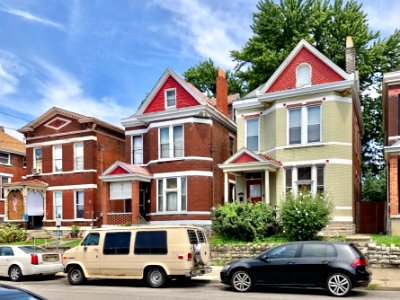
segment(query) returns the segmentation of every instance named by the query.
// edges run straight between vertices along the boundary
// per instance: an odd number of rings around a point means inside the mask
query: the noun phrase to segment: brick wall
[[[400,135],[398,131],[398,99],[400,92],[400,85],[393,85],[388,87],[388,101],[387,105],[388,109],[387,111],[388,115],[388,122],[387,135],[388,137],[392,136],[396,136]],[[388,140],[388,145],[390,145],[396,142],[396,140],[391,140],[393,141]]]

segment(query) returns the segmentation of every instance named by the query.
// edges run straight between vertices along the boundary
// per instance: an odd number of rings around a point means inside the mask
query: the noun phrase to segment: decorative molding
[[[50,186],[46,189],[49,191],[56,191],[73,190],[92,189],[97,189],[97,184],[82,184],[80,185],[74,185],[56,186]]]
[[[179,172],[170,172],[153,174],[153,176],[155,179],[171,177],[175,177],[192,176],[198,176],[213,177],[213,172],[209,171],[183,171]]]
[[[72,143],[84,141],[91,141],[89,140],[97,141],[97,137],[95,136],[87,136],[85,137],[78,137],[67,139],[63,139],[50,141],[35,143],[26,145],[26,148],[30,148],[37,147],[53,145],[62,144]]]
[[[37,174],[39,175],[35,175],[31,174],[25,176],[27,177],[36,177],[40,176],[57,175],[71,174],[80,173],[84,173],[97,172],[97,170],[93,169],[89,169],[85,170],[81,170],[65,171],[60,172],[42,173]]]
[[[284,168],[285,167],[291,167],[311,165],[322,164],[335,164],[352,165],[352,160],[350,159],[342,159],[332,158],[328,158],[326,159],[313,160],[299,161],[286,162],[282,163]]]

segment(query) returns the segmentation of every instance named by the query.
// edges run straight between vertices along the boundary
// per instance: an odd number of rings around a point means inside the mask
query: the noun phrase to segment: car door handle
[[[327,264],[328,264],[332,261],[326,260],[325,260],[320,263]]]
[[[291,261],[286,264],[295,264],[295,262],[293,261]]]

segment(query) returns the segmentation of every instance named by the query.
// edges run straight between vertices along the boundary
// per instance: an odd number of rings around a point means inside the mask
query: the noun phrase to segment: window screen
[[[138,231],[136,237],[134,251],[135,254],[141,254],[160,255],[168,253],[167,244],[167,231]]]

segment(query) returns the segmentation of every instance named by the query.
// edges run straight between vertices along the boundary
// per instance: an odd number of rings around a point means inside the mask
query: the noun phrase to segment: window
[[[62,207],[63,201],[62,192],[60,191],[56,191],[58,192],[54,192],[54,206],[55,218],[58,219],[62,219]]]
[[[103,253],[106,255],[120,255],[129,254],[130,243],[131,237],[131,232],[113,232],[111,233],[106,233],[105,238],[103,249]]]
[[[10,155],[9,153],[1,152],[0,153],[0,164],[5,164],[10,165]]]
[[[321,105],[315,105],[313,106],[306,106],[294,108],[288,110],[289,125],[289,131],[288,133],[289,137],[288,141],[289,145],[296,144],[303,144],[317,142],[321,141]]]
[[[140,136],[132,136],[132,164],[143,164],[143,138],[140,134]]]
[[[301,87],[310,86],[311,84],[311,69],[310,65],[306,64],[302,64],[297,67],[296,81],[296,87]]]
[[[56,145],[54,146],[53,147],[53,171],[56,172],[61,172],[62,170],[62,145]]]
[[[134,249],[134,253],[137,254],[164,255],[168,253],[167,244],[167,231],[137,231]]]
[[[317,244],[319,243],[307,244],[308,243],[304,244],[302,250],[301,257],[336,257],[337,255],[334,246],[327,244]]]
[[[297,144],[301,143],[301,108],[297,108],[295,109],[290,109],[289,112],[289,144]]]
[[[34,148],[34,160],[33,165],[34,169],[33,173],[42,173],[42,148]]]
[[[0,197],[1,199],[5,199],[6,197],[5,193],[5,189],[3,188],[3,184],[5,184],[9,183],[11,178],[10,177],[0,176]]]
[[[286,244],[273,249],[268,252],[267,253],[267,258],[273,259],[286,258],[293,258],[296,256],[298,248],[299,248],[299,244]]]
[[[259,120],[260,119],[257,118],[253,119],[248,119],[246,123],[247,125],[246,131],[247,143],[247,148],[250,150],[254,151],[258,151],[259,149]]]
[[[81,245],[84,246],[98,246],[99,244],[99,240],[100,236],[99,233],[89,233],[83,241]]]
[[[132,203],[132,182],[111,182],[110,185],[110,212],[115,213],[131,213],[132,211],[131,203]]]
[[[158,212],[172,212],[187,211],[187,181],[185,177],[177,177],[175,178],[166,178],[158,180]]]
[[[308,138],[308,142],[319,142],[320,140],[320,106],[309,106],[311,107],[307,107],[308,115],[307,134]]]
[[[84,146],[83,142],[79,142],[74,144],[74,169],[77,170],[83,170],[84,168]]]
[[[173,126],[160,128],[159,133],[160,137],[159,142],[159,157],[161,158],[184,157],[184,146],[183,125]]]
[[[231,157],[234,154],[235,138],[231,136],[229,136],[229,153]]]
[[[76,191],[75,194],[75,217],[78,218],[84,218],[84,191]]]
[[[14,255],[13,251],[11,247],[7,247],[8,246],[4,247],[0,247],[0,256],[12,256]]]
[[[325,167],[322,165],[315,165],[313,166],[305,166],[289,168],[285,168],[285,177],[286,185],[285,183],[286,193],[288,193],[293,188],[293,193],[302,192],[309,192],[314,195],[318,193],[324,194],[325,188]]]
[[[176,89],[169,89],[165,90],[165,104],[166,108],[176,107]]]

